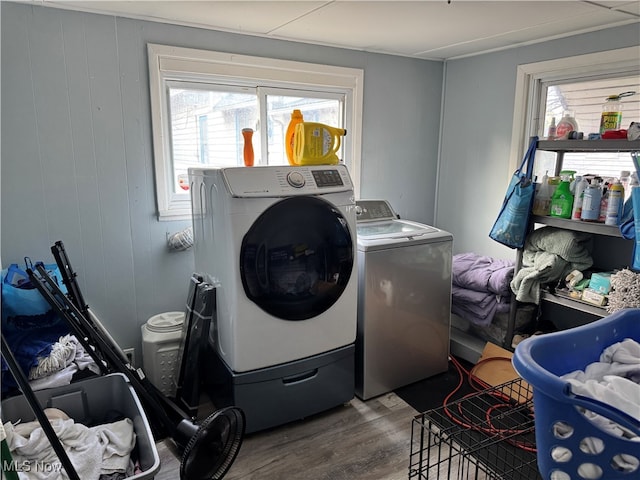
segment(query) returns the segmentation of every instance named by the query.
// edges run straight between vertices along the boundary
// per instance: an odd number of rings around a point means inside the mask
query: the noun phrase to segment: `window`
[[[622,99],[623,113],[621,128],[626,129],[631,121],[640,121],[640,46],[520,66],[518,70],[512,149],[512,158],[517,159],[532,134],[544,139],[553,118],[558,122],[566,111],[570,112],[577,122],[578,130],[584,133],[585,138],[591,133],[599,133],[602,105],[608,96],[633,91],[637,93]],[[562,169],[576,171],[578,175],[593,174],[604,178],[619,177],[622,170],[635,171],[629,153],[565,153]],[[539,151],[537,155],[534,174],[541,178],[547,170],[550,176],[554,174],[555,153]],[[514,159],[512,166],[511,172],[516,168]]]
[[[599,133],[602,106],[608,96],[631,92],[637,93],[621,98],[622,116],[621,129],[626,129],[631,121],[640,121],[640,76],[636,75],[625,75],[602,79],[587,79],[576,82],[543,82],[543,95],[546,91],[546,100],[544,108],[544,128],[540,134],[541,138],[545,137],[553,118],[557,123],[566,112],[575,119],[579,129],[586,136],[590,133]],[[600,176],[604,179],[619,177],[622,170],[633,172],[634,168],[630,154],[610,152],[585,154],[577,153],[566,153],[563,160],[563,169],[577,172],[579,174],[591,174]],[[548,170],[552,176],[555,155],[542,153],[537,163],[539,167],[536,172],[539,178]]]
[[[293,109],[301,110],[305,121],[319,122],[346,129],[349,133],[343,140],[339,156],[349,169],[357,192],[359,187],[363,70],[253,57],[148,44],[158,218],[170,220],[191,218],[187,168],[195,166],[243,166],[243,128],[253,128],[252,142],[256,165],[288,165],[284,140]]]

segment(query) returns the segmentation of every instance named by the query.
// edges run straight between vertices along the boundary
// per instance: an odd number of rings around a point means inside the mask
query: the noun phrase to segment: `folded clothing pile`
[[[510,260],[495,259],[491,257],[478,255],[474,253],[462,253],[453,256],[452,275],[452,312],[475,325],[482,326],[489,326],[497,313],[505,313],[509,312],[511,295],[510,286],[514,272],[514,262]]]

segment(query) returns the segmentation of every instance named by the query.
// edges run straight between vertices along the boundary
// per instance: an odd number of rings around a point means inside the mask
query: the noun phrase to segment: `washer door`
[[[267,313],[285,320],[305,320],[319,315],[331,307],[340,297],[347,285],[353,268],[354,258],[353,242],[347,221],[337,208],[324,200],[314,197],[301,196],[287,198],[273,205],[260,215],[244,237],[242,242],[240,256],[240,270],[243,287],[247,297]]]

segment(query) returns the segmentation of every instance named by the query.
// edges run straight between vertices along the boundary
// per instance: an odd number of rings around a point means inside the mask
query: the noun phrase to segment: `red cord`
[[[518,429],[502,429],[493,426],[492,419],[492,413],[498,409],[507,408],[512,408],[512,404],[510,403],[513,399],[509,396],[496,390],[486,391],[493,387],[479,378],[474,374],[479,366],[490,361],[507,361],[511,362],[511,359],[504,357],[492,357],[481,360],[477,363],[468,371],[464,367],[455,357],[449,356],[459,375],[459,381],[457,385],[445,398],[443,402],[443,410],[449,419],[453,422],[465,428],[481,432],[491,436],[498,436],[503,437],[528,433],[528,430]],[[486,422],[489,427],[484,427],[474,423],[465,413],[463,409],[463,402],[458,401],[457,406],[458,414],[456,415],[450,411],[449,404],[451,398],[461,389],[465,376],[470,385],[476,392],[471,393],[461,397],[460,401],[473,396],[478,392],[484,392],[506,403],[490,406],[485,413]],[[510,438],[504,438],[505,441],[516,447],[535,454],[536,450],[535,444]]]

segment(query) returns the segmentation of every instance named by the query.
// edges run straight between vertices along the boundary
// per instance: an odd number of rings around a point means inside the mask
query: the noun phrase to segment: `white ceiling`
[[[252,35],[418,58],[440,60],[472,55],[631,23],[638,23],[640,43],[640,0],[558,1],[496,1],[466,0],[363,1],[359,0],[219,1],[88,1],[17,0],[26,3],[116,15]]]

